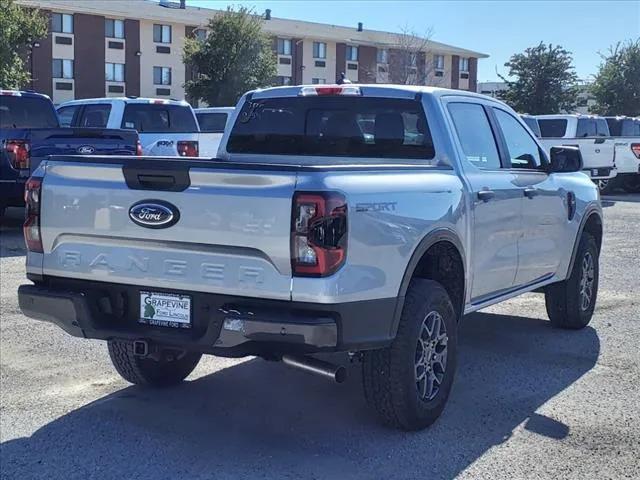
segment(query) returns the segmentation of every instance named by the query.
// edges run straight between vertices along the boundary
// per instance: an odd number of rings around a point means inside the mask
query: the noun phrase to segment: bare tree
[[[389,79],[394,83],[410,85],[425,85],[428,80],[431,84],[439,83],[440,79],[434,75],[435,70],[434,58],[431,39],[433,35],[433,28],[429,28],[424,34],[420,35],[407,27],[403,27],[396,37],[395,45],[389,50]]]

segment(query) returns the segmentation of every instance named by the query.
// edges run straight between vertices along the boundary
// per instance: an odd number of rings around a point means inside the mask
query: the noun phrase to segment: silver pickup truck
[[[114,368],[128,381],[153,387],[179,383],[193,370],[203,353],[231,357],[260,355],[343,381],[345,368],[310,355],[339,351],[362,363],[365,397],[386,423],[402,429],[421,429],[433,423],[445,407],[456,369],[458,323],[464,315],[529,291],[543,292],[552,326],[574,329],[585,327],[593,314],[598,286],[598,260],[602,237],[602,215],[597,188],[583,172],[577,147],[552,147],[549,157],[518,115],[500,101],[468,92],[411,86],[326,85],[276,88],[248,92],[241,100],[224,135],[216,159],[96,157],[57,156],[44,163],[27,184],[28,213],[25,228],[29,285],[19,287],[19,304],[25,315],[56,324],[73,336],[107,340]]]

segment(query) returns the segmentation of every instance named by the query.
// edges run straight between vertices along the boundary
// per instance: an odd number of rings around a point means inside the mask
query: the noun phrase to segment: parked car
[[[611,136],[615,138],[615,159],[618,175],[613,179],[607,189],[612,190],[616,187],[621,187],[626,191],[632,193],[640,193],[640,120],[633,118],[622,116],[615,117],[605,117],[608,125]]]
[[[51,155],[63,154],[68,155],[82,154],[87,155],[134,155],[138,153],[138,136],[136,132],[87,128],[61,128],[53,104],[48,96],[32,92],[9,90],[0,90],[0,185],[0,218],[6,207],[13,206],[19,207],[24,205],[24,188],[27,178],[38,166],[41,161]]]
[[[216,157],[221,139],[230,118],[235,109],[234,107],[210,107],[208,108],[201,108],[195,109],[195,111],[201,133],[200,138],[200,156],[208,158]]]
[[[541,133],[541,142],[548,152],[551,147],[561,145],[579,146],[582,155],[584,166],[584,172],[604,191],[607,187],[609,181],[617,175],[615,159],[614,141],[610,137],[608,125],[604,118],[590,115],[566,114],[561,115],[536,115]]]
[[[530,115],[526,114],[521,114],[520,116],[526,125],[527,125],[537,138],[540,138],[541,136],[540,128],[537,120],[535,116]]]
[[[182,156],[195,157],[199,155],[199,135],[197,122],[192,108],[186,101],[127,97],[125,98],[97,98],[71,101],[61,104],[57,109],[63,125],[74,126],[87,126],[107,128],[120,128],[138,131],[144,156]]]
[[[73,336],[106,340],[115,369],[131,383],[155,386],[178,384],[194,369],[203,353],[232,357],[255,355],[282,362],[341,381],[345,368],[308,355],[325,352],[349,352],[352,359],[362,361],[365,399],[387,424],[412,431],[434,423],[446,404],[456,370],[458,325],[463,315],[527,292],[544,291],[548,315],[553,326],[580,330],[590,322],[597,297],[602,214],[597,187],[584,175],[578,147],[551,147],[549,159],[518,115],[501,101],[464,91],[389,85],[314,85],[263,89],[243,95],[232,127],[225,131],[217,160],[103,158],[87,167],[78,157],[54,157],[28,181],[29,208],[25,233],[28,247],[27,274],[33,284],[19,287],[19,306],[27,316],[55,323]],[[70,198],[77,198],[80,214],[63,208]],[[367,138],[359,125],[372,121],[373,133]]]

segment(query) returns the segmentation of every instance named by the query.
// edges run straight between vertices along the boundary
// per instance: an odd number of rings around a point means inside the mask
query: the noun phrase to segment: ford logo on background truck
[[[84,146],[79,146],[77,149],[77,153],[81,155],[90,155],[94,153],[96,148],[90,145],[82,145]]]
[[[129,210],[129,216],[133,222],[142,227],[156,229],[167,228],[177,223],[180,217],[178,209],[170,203],[158,200],[143,200],[131,206]]]

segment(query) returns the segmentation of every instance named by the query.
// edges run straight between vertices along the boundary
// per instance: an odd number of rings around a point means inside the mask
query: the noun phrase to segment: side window
[[[576,134],[576,138],[592,137],[596,137],[596,122],[592,119],[588,119],[582,118],[578,120]]]
[[[227,113],[197,113],[196,115],[199,123],[200,131],[210,133],[223,133],[225,129],[227,118]]]
[[[83,112],[78,126],[89,128],[106,128],[111,108],[110,104],[97,104],[93,105],[86,105]]]
[[[494,108],[495,115],[504,136],[508,151],[512,168],[525,168],[534,169],[540,167],[542,163],[539,147],[523,126],[510,114],[500,109]]]
[[[494,136],[489,121],[482,105],[469,103],[450,103],[448,109],[453,119],[456,131],[464,152],[468,161],[479,168],[493,170],[501,168],[500,160]]]
[[[73,123],[74,116],[80,106],[74,105],[72,106],[62,107],[57,110],[58,115],[61,128],[62,127],[67,127],[76,126]]]
[[[596,120],[596,132],[597,136],[602,137],[606,137],[610,136],[609,129],[606,121],[604,118],[600,118]]]

